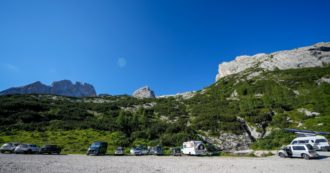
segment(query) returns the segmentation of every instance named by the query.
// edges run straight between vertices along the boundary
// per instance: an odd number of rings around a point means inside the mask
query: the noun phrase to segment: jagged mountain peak
[[[45,94],[58,95],[76,97],[81,97],[96,96],[96,92],[94,88],[91,84],[85,83],[77,82],[74,84],[69,80],[62,80],[60,81],[55,81],[49,86],[44,84],[39,81],[34,82],[25,86],[17,87],[10,88],[1,92],[0,91],[0,95],[17,94]]]

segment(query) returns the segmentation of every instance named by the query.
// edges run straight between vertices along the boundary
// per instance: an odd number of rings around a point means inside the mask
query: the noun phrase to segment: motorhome
[[[328,140],[325,137],[317,135],[318,136],[313,136],[299,137],[295,138],[291,143],[291,145],[304,144],[309,144],[314,147],[315,150],[330,151],[330,148]]]
[[[181,150],[183,154],[190,155],[201,155],[206,154],[206,148],[203,142],[201,141],[188,141],[183,143],[182,148]]]

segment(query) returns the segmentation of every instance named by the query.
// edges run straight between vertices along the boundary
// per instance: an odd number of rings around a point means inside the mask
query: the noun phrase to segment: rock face
[[[257,54],[253,56],[240,56],[236,57],[234,61],[221,63],[219,67],[218,73],[216,77],[216,81],[223,77],[241,72],[247,69],[252,68],[259,68],[268,71],[272,71],[276,69],[282,70],[289,69],[303,68],[314,67],[321,67],[330,64],[330,42],[325,43],[320,43],[310,46],[300,48],[286,51],[282,51],[276,52],[269,54]]]
[[[252,143],[251,139],[250,139],[248,134],[246,133],[239,135],[234,134],[230,133],[222,132],[220,136],[216,137],[211,137],[199,136],[205,141],[212,144],[221,150],[228,151],[247,150]]]
[[[20,87],[16,87],[10,88],[1,92],[0,91],[0,95],[17,94],[45,94],[58,95],[76,97],[83,97],[96,96],[96,92],[93,86],[89,84],[85,83],[83,84],[77,81],[74,85],[71,81],[67,80],[63,80],[61,81],[57,81],[52,83],[52,86],[48,86],[39,82],[40,81],[24,86]]]
[[[0,91],[0,95],[15,94],[32,94],[36,93],[43,94],[49,94],[50,92],[51,87],[43,84],[39,81],[20,87],[16,87],[10,88],[1,92]]]
[[[155,94],[154,91],[153,91],[147,86],[143,86],[145,87],[142,87],[133,92],[133,97],[138,98],[155,98]]]
[[[86,83],[76,82],[74,85],[71,81],[67,80],[63,80],[61,81],[53,82],[52,85],[51,90],[51,94],[62,95],[66,96],[81,97],[96,96],[96,93],[94,87],[91,85]]]

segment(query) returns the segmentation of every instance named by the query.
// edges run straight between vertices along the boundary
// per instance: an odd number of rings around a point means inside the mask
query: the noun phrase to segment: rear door
[[[292,146],[292,156],[295,157],[301,157],[301,154],[304,153],[305,149],[305,147],[303,146]]]

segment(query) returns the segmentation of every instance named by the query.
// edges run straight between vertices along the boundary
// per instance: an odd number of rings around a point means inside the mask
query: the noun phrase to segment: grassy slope
[[[141,100],[126,96],[118,96],[99,98],[89,98],[81,99],[62,97],[27,95],[0,96],[0,143],[11,141],[16,141],[41,144],[52,143],[64,146],[64,151],[68,153],[83,153],[91,141],[109,141],[111,150],[120,144],[127,147],[138,144],[154,145],[159,143],[165,146],[176,146],[189,139],[197,139],[197,133],[206,131],[215,136],[224,131],[239,134],[244,132],[237,117],[242,118],[252,126],[256,127],[259,132],[264,132],[271,127],[273,132],[271,135],[257,141],[253,146],[254,148],[269,149],[288,143],[294,136],[280,130],[285,127],[306,129],[322,131],[330,131],[330,84],[324,83],[318,85],[316,81],[323,77],[329,77],[330,67],[302,69],[268,72],[262,74],[257,77],[247,80],[249,74],[255,70],[225,77],[216,83],[198,92],[196,96],[188,100],[177,98],[147,99]],[[320,115],[309,117],[298,111],[299,107],[320,113]],[[229,99],[234,91],[238,93],[237,100]]]

